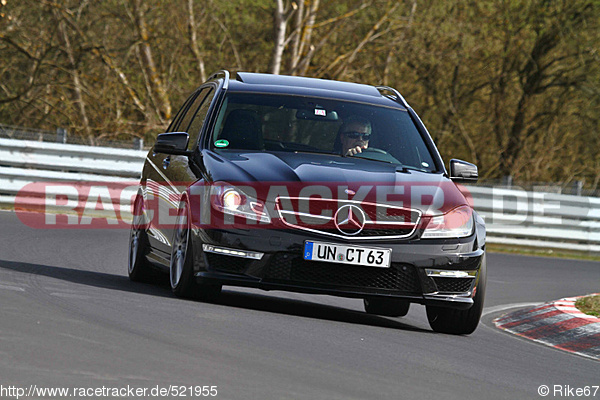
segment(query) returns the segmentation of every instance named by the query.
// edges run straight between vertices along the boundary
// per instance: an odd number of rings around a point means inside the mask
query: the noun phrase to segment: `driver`
[[[370,138],[372,130],[371,123],[362,117],[352,116],[345,120],[343,124],[340,127],[338,133],[339,147],[340,153],[345,156],[353,156],[362,152],[363,150],[368,148]]]

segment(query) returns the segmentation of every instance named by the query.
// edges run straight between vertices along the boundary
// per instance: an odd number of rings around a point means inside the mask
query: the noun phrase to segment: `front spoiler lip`
[[[477,237],[475,232],[471,237],[448,240],[432,239],[394,243],[389,241],[352,243],[352,245],[381,247],[392,248],[392,262],[411,264],[418,268],[431,268],[463,270],[475,269],[479,266],[474,266],[485,252],[484,248],[476,246],[477,242]],[[238,231],[200,230],[195,232],[193,238],[198,248],[205,244],[230,248],[245,251],[260,252],[266,255],[278,252],[301,253],[306,240],[323,241],[323,237],[310,237],[301,235],[297,232],[281,231],[273,231],[274,237],[267,237]],[[202,266],[196,265],[195,272],[202,270]],[[338,243],[348,245],[347,241]],[[446,249],[449,245],[452,249]],[[276,237],[277,241],[273,242]]]
[[[357,287],[341,287],[335,288],[328,286],[316,284],[306,285],[262,281],[262,279],[219,272],[209,271],[195,273],[196,281],[200,283],[206,283],[210,282],[224,285],[228,285],[261,289],[266,291],[277,290],[310,294],[332,295],[334,296],[351,298],[382,297],[394,298],[407,300],[413,303],[438,306],[459,309],[469,309],[473,304],[473,299],[464,295],[424,294],[420,294],[400,293],[389,290],[373,289],[368,289]]]

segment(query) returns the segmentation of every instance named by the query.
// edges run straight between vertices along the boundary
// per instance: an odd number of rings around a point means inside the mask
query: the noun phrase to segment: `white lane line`
[[[500,312],[511,309],[528,307],[537,306],[544,304],[545,303],[536,302],[534,303],[515,303],[490,307],[485,307],[482,313],[482,316],[485,316],[494,313]]]
[[[53,296],[65,298],[70,298],[87,300],[92,298],[90,296],[82,295],[71,293],[64,293],[54,292],[49,294],[52,296]]]
[[[7,290],[17,291],[24,292],[25,290],[25,289],[21,287],[8,285],[0,284],[0,289]]]
[[[65,337],[82,341],[88,343],[100,345],[104,345],[105,344],[94,340],[93,340],[86,338],[68,334],[64,333],[60,333],[60,335]]]

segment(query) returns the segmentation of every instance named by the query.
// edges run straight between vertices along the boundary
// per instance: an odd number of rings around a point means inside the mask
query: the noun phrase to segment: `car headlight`
[[[271,220],[263,203],[259,201],[255,198],[245,193],[242,189],[224,182],[218,182],[211,186],[211,205],[217,210],[225,214],[244,217],[248,219],[270,224]]]
[[[425,228],[421,237],[422,239],[441,238],[457,238],[466,237],[472,234],[474,225],[473,220],[473,210],[468,206],[461,206],[445,214],[432,217]]]

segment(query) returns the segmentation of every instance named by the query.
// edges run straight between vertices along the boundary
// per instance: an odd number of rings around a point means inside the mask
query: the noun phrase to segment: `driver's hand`
[[[353,156],[357,154],[362,153],[363,148],[367,148],[366,147],[356,146],[351,148],[350,148],[345,155],[346,156]]]

